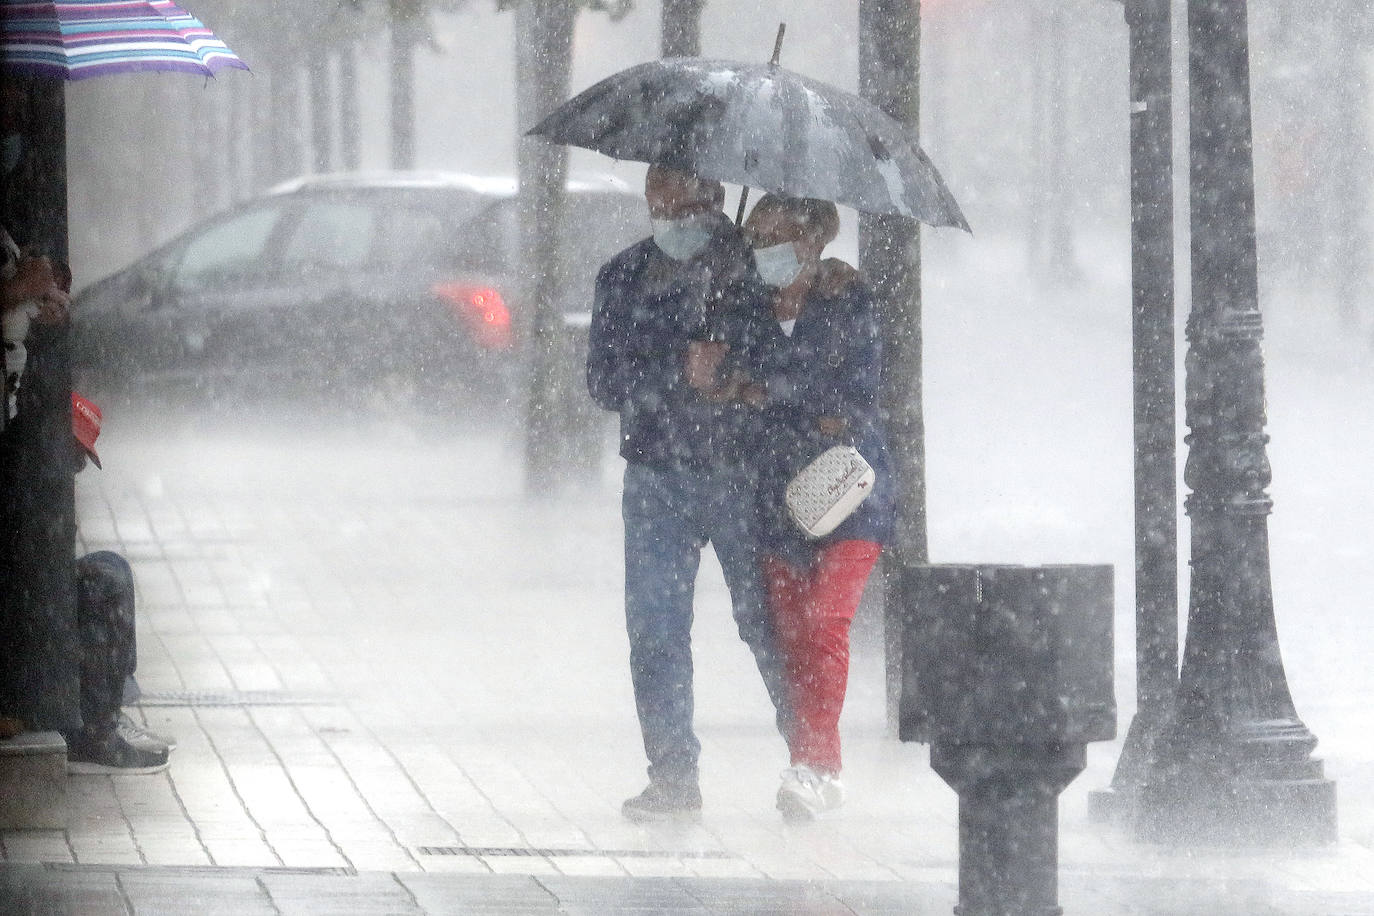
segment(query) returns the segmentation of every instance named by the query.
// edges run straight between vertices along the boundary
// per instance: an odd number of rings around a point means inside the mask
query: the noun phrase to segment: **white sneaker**
[[[813,820],[823,813],[835,810],[843,804],[845,793],[843,785],[837,777],[802,764],[782,771],[782,783],[776,796],[776,806],[788,821],[806,821]]]
[[[126,713],[121,712],[116,729],[116,734],[132,746],[141,750],[158,750],[164,748],[169,751],[175,749],[177,745],[176,740],[150,731],[142,727]]]

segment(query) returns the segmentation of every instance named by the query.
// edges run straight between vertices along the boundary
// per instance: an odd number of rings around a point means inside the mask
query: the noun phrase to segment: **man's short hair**
[[[838,234],[840,226],[837,206],[833,202],[812,198],[799,198],[771,192],[764,195],[755,206],[755,212],[774,210],[786,213],[797,219],[808,233],[813,233],[820,237],[824,244],[829,244]]]
[[[652,180],[654,176],[670,177],[681,182],[694,202],[707,205],[717,209],[724,205],[725,193],[722,183],[714,179],[702,177],[688,171],[670,166],[651,164],[645,180]]]

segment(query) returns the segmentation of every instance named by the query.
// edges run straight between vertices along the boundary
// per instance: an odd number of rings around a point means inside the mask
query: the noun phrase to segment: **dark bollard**
[[[1086,742],[1114,738],[1116,717],[1112,676],[1112,569],[1108,566],[1061,566],[954,565],[909,567],[903,573],[910,604],[904,611],[902,684],[899,729],[901,739],[931,743],[931,767],[960,795],[959,916],[1051,916],[1062,912],[1057,902],[1058,795],[1084,769]]]

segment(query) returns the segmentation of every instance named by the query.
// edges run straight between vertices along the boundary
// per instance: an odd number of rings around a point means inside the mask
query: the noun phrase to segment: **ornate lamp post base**
[[[1136,836],[1147,842],[1168,842],[1195,845],[1254,846],[1328,844],[1337,841],[1335,782],[1324,778],[1322,761],[1313,759],[1275,761],[1268,767],[1255,767],[1253,760],[1242,758],[1223,763],[1225,750],[1194,745],[1174,759],[1168,771],[1142,788]]]
[[[1270,468],[1267,451],[1261,316],[1258,299],[1246,0],[1189,0],[1191,302],[1186,363],[1187,461],[1184,478],[1192,493],[1185,502],[1191,528],[1191,589],[1184,655],[1170,720],[1158,736],[1141,797],[1136,827],[1139,838],[1160,842],[1228,845],[1326,843],[1336,839],[1335,789],[1311,754],[1317,741],[1298,717],[1287,684],[1276,632],[1270,576],[1268,529]]]

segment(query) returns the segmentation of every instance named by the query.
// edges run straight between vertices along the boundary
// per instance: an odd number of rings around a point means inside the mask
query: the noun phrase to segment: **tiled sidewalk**
[[[102,445],[107,471],[83,474],[78,491],[82,546],[119,550],[131,559],[139,585],[141,707],[146,725],[179,738],[168,772],[148,777],[71,777],[73,821],[65,832],[9,832],[0,837],[11,901],[75,894],[91,903],[82,912],[622,912],[949,913],[956,899],[956,798],[927,767],[925,750],[885,737],[881,666],[872,618],[861,619],[844,729],[850,802],[840,816],[803,828],[785,826],[771,806],[778,770],[786,763],[749,655],[734,634],[718,571],[708,562],[701,578],[695,653],[706,812],[701,827],[644,829],[621,820],[618,802],[641,787],[643,765],[628,682],[620,599],[618,504],[613,487],[533,503],[519,499],[510,446],[498,436],[371,445],[305,435],[288,447],[195,435],[167,440],[114,431]],[[1120,744],[1091,747],[1089,767],[1061,799],[1062,900],[1070,913],[1374,913],[1374,854],[1354,842],[1324,852],[1212,854],[1142,847],[1087,822],[1086,794],[1107,784]]]

